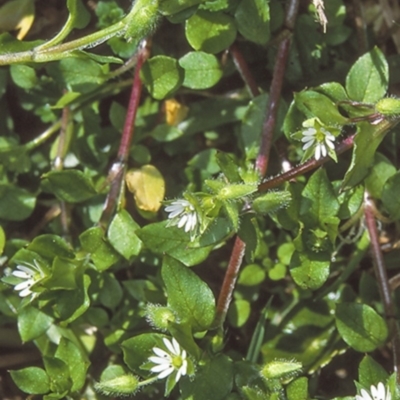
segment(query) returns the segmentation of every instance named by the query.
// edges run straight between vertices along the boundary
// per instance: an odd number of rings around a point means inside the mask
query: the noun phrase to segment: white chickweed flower
[[[42,278],[42,274],[40,270],[36,264],[34,265],[25,266],[23,265],[17,265],[17,269],[12,272],[12,275],[16,277],[21,279],[22,281],[14,286],[14,290],[18,291],[20,297],[26,297],[34,293],[29,289]]]
[[[315,159],[318,160],[322,157],[325,157],[328,153],[328,148],[333,150],[334,146],[335,136],[330,133],[329,131],[322,127],[318,129],[310,127],[302,132],[303,136],[301,140],[304,144],[302,148],[304,150],[306,150],[312,146],[315,146]]]
[[[164,210],[169,213],[168,217],[170,226],[176,226],[180,228],[184,227],[185,232],[194,231],[196,227],[198,222],[198,218],[196,210],[194,206],[188,201],[184,199],[179,199],[171,202]]]
[[[365,389],[361,389],[360,394],[361,395],[356,395],[355,400],[391,400],[392,398],[391,394],[389,390],[385,388],[384,384],[381,382],[379,382],[376,388],[373,384],[370,389],[370,393],[368,393]]]
[[[171,342],[168,338],[163,338],[164,344],[169,352],[154,346],[153,351],[156,356],[149,357],[149,361],[157,365],[150,369],[151,372],[158,373],[158,379],[163,379],[176,372],[175,382],[178,382],[181,377],[187,374],[187,368],[188,364],[186,351],[180,347],[179,343],[173,337]]]

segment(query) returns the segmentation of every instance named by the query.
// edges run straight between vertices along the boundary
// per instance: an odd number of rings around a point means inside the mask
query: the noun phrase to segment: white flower
[[[360,394],[361,395],[356,395],[355,400],[391,400],[391,394],[389,390],[387,390],[382,382],[379,382],[376,388],[374,385],[371,386],[370,391],[372,393],[368,393],[365,389],[361,389]]]
[[[178,228],[184,227],[185,232],[194,231],[196,227],[198,222],[198,218],[196,210],[194,206],[188,201],[184,199],[180,199],[171,202],[164,210],[169,213],[168,218],[170,220],[169,225],[172,226],[178,226]]]
[[[188,362],[186,358],[187,356],[186,351],[180,347],[179,343],[177,342],[175,338],[172,338],[172,343],[168,338],[163,338],[164,344],[168,350],[168,352],[164,350],[154,346],[153,351],[156,356],[149,357],[149,361],[156,365],[150,369],[151,372],[158,373],[158,379],[163,379],[175,372],[176,372],[175,381],[177,383],[182,376],[186,375],[187,371]]]
[[[22,265],[17,265],[17,270],[13,271],[12,275],[23,280],[21,282],[14,286],[14,290],[19,291],[19,297],[26,297],[34,293],[29,289],[42,278],[42,274],[39,268],[35,262],[35,265],[24,266]]]
[[[334,144],[335,136],[321,126],[318,130],[310,127],[302,132],[303,136],[301,140],[304,144],[302,148],[304,150],[306,150],[315,144],[315,159],[318,160],[322,157],[326,156],[328,152],[328,146],[330,149],[334,149]]]

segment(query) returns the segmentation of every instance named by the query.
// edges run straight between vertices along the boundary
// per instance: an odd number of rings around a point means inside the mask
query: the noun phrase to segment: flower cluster
[[[18,291],[20,297],[26,297],[32,294],[31,287],[43,278],[43,275],[39,267],[36,263],[28,266],[21,265],[17,265],[16,270],[13,271],[12,274],[14,277],[21,279],[21,282],[20,282],[14,286],[14,290]]]
[[[152,348],[155,355],[148,358],[150,362],[156,365],[151,368],[150,371],[158,374],[158,379],[163,379],[175,373],[175,382],[179,382],[180,377],[186,375],[188,364],[186,351],[182,349],[176,339],[172,337],[172,341],[166,338],[163,338],[163,342],[166,347],[167,351],[157,347]]]
[[[314,156],[317,161],[322,157],[328,156],[329,149],[334,150],[334,146],[335,136],[330,133],[329,131],[322,127],[318,129],[311,127],[302,132],[303,136],[301,140],[304,144],[302,148],[305,152],[308,148],[314,147]]]
[[[392,398],[390,391],[385,388],[384,384],[381,382],[379,382],[376,388],[373,384],[370,389],[370,393],[368,393],[365,389],[361,389],[360,394],[361,395],[356,395],[355,400],[391,400]]]
[[[199,221],[197,211],[192,203],[185,199],[179,199],[171,202],[165,209],[166,212],[169,213],[168,217],[169,221],[168,226],[176,226],[179,228],[184,228],[186,233],[195,231],[197,227]]]

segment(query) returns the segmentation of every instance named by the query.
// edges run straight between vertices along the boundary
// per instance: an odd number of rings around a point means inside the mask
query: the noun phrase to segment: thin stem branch
[[[237,45],[237,44],[233,43],[230,48],[230,52],[235,65],[247,87],[252,97],[259,96],[260,92],[254,79],[244,58]]]
[[[227,269],[225,273],[224,279],[219,295],[217,303],[216,316],[214,320],[213,327],[218,328],[222,326],[225,320],[229,307],[238,276],[240,268],[245,252],[245,243],[241,240],[239,236],[236,236],[235,242],[233,248]]]
[[[331,160],[329,156],[327,156],[319,159],[320,160],[311,159],[302,164],[301,164],[282,174],[272,178],[260,184],[258,188],[258,192],[263,192],[276,187],[297,177],[304,174],[309,171],[314,169],[323,164]],[[354,134],[344,139],[339,145],[337,145],[335,150],[338,155],[353,147],[354,142],[355,134]]]
[[[393,358],[394,370],[397,375],[397,380],[400,381],[400,341],[397,323],[395,317],[395,312],[389,283],[386,271],[385,264],[379,241],[379,236],[375,216],[375,204],[367,192],[365,192],[364,201],[364,213],[366,226],[370,237],[371,249],[375,274],[384,308],[386,318],[388,323],[391,336]]]
[[[260,150],[255,165],[263,177],[266,173],[272,141],[281,91],[290,43],[290,38],[286,38],[280,43],[272,81],[270,91],[269,101],[266,113],[266,117],[263,128]],[[219,329],[224,323],[239,273],[241,264],[245,253],[245,244],[239,236],[237,235],[233,248],[217,302],[216,313],[213,326]],[[258,89],[255,84],[244,60],[236,47],[232,46],[231,51],[234,61],[253,96],[258,94]],[[294,25],[299,3],[299,0],[291,0],[287,9],[287,13],[285,22],[287,28],[292,29]]]
[[[142,41],[138,54],[137,63],[134,72],[134,78],[126,116],[119,149],[116,160],[111,166],[107,180],[110,184],[110,188],[100,220],[100,225],[107,225],[116,208],[123,186],[124,172],[129,155],[130,146],[134,135],[134,126],[141,95],[142,85],[140,78],[140,71],[143,64],[149,55],[149,50],[147,46],[147,41]]]

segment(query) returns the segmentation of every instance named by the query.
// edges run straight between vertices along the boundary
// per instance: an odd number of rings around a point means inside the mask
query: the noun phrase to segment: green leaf
[[[205,399],[220,400],[224,399],[231,391],[233,384],[233,367],[232,362],[226,355],[218,355],[203,366],[198,368],[194,377],[193,380],[183,380],[181,384],[180,384],[182,392],[182,400],[203,400]]]
[[[78,288],[74,292],[73,296],[71,296],[71,292],[65,290],[57,292],[57,301],[54,307],[55,310],[58,314],[61,320],[63,320],[63,324],[67,325],[75,320],[80,316],[87,311],[90,305],[90,300],[88,292],[88,289],[91,283],[91,278],[87,275],[85,275],[79,279],[78,284]]]
[[[197,51],[202,51],[213,54],[218,53],[229,47],[234,41],[236,37],[236,28],[233,18],[225,14],[221,13],[211,12],[199,10],[197,13],[187,20],[185,28],[186,37],[191,46]]]
[[[375,361],[371,356],[365,355],[361,361],[359,365],[358,374],[358,378],[359,382],[362,386],[367,388],[372,385],[376,386],[378,382],[386,382],[389,376],[382,366]]]
[[[186,9],[197,5],[205,1],[206,0],[165,0],[160,3],[159,8],[159,9],[162,14],[170,16],[171,15],[176,14]]]
[[[11,76],[15,84],[20,87],[28,90],[34,88],[38,83],[38,81],[35,70],[31,67],[24,65],[11,65],[10,70]]]
[[[300,377],[290,382],[286,389],[286,392],[288,400],[293,400],[308,399],[308,378],[306,377]]]
[[[79,237],[80,242],[84,250],[89,253],[92,260],[98,270],[101,271],[108,269],[112,265],[116,263],[120,258],[118,254],[114,249],[107,241],[104,237],[104,233],[101,227],[93,227],[83,232]]]
[[[123,294],[121,286],[118,280],[111,274],[104,273],[103,278],[104,276],[104,282],[102,287],[99,293],[99,299],[102,304],[106,307],[112,309],[116,307],[120,302],[122,300]]]
[[[392,176],[388,179],[383,187],[382,194],[382,201],[384,206],[389,213],[392,219],[396,220],[400,218],[400,172],[397,172]]]
[[[242,299],[238,299],[231,302],[227,316],[229,322],[233,327],[238,328],[242,327],[248,320],[250,316],[251,310],[251,304],[246,300]]]
[[[39,45],[43,43],[43,40],[29,41],[20,41],[10,34],[6,32],[7,33],[0,34],[0,54],[3,55],[20,52],[28,51]]]
[[[396,125],[397,121],[391,121],[385,120],[376,125],[372,125],[368,122],[364,121],[359,123],[358,132],[354,141],[354,148],[351,163],[342,182],[342,190],[346,190],[357,185],[366,177],[373,162],[376,150],[388,131]]]
[[[367,189],[369,193],[372,197],[377,199],[381,198],[383,189],[387,181],[396,173],[396,169],[390,161],[386,157],[379,153],[375,153],[373,165],[368,175],[365,180],[365,184]]]
[[[213,322],[215,310],[215,300],[212,292],[206,283],[201,280],[197,275],[181,263],[173,258],[166,256],[163,262],[161,274],[167,290],[168,303],[172,310],[175,311],[179,318],[190,323],[194,331],[202,331],[208,329]]]
[[[58,359],[62,360],[67,366],[69,371],[69,375],[72,380],[71,392],[77,391],[81,389],[85,383],[86,379],[86,373],[90,363],[87,358],[84,352],[80,350],[75,344],[66,338],[62,337],[58,346],[56,352],[54,356]]]
[[[53,321],[53,318],[38,309],[30,306],[24,308],[19,312],[18,321],[18,328],[21,338],[24,343],[37,338],[47,331],[47,330],[51,325]]]
[[[235,12],[235,17],[239,32],[247,39],[258,44],[265,45],[270,38],[270,28],[269,24],[270,18],[269,3],[262,0],[241,0]]]
[[[315,226],[319,224],[323,226],[325,222],[329,220],[331,217],[336,215],[340,206],[338,202],[333,188],[327,176],[325,169],[319,168],[310,178],[302,193],[301,205],[300,212],[301,220],[307,224]]]
[[[349,72],[346,78],[346,89],[350,99],[356,101],[367,103],[374,103],[383,97],[387,92],[389,77],[389,71],[387,62],[385,57],[379,48],[375,47],[374,49],[360,57],[352,67]]]
[[[17,187],[13,185],[5,184],[0,184],[0,218],[9,221],[21,221],[29,217],[33,211],[36,204],[36,197],[24,189]]]
[[[54,193],[60,200],[72,203],[78,203],[89,199],[96,195],[97,193],[92,183],[91,179],[82,172],[78,170],[66,170],[62,171],[52,171],[43,175],[42,185],[45,190]]]
[[[50,383],[49,378],[45,371],[41,368],[37,367],[29,367],[16,371],[10,371],[11,376],[16,385],[24,392],[30,394],[47,394],[50,390]]]
[[[213,55],[198,51],[200,52],[188,52],[186,55],[179,59],[179,64],[185,71],[185,75],[183,85],[192,89],[206,89],[212,87],[219,81],[222,76],[222,71],[218,59]]]
[[[125,210],[122,210],[116,214],[109,226],[107,236],[110,243],[118,253],[128,260],[132,257],[138,255],[142,247],[142,243],[135,233],[136,230],[140,228],[138,224],[133,220],[129,213]]]
[[[51,234],[45,234],[36,236],[28,246],[27,249],[37,253],[43,257],[51,260],[55,257],[59,257],[71,259],[75,258],[75,255],[70,246],[66,241],[59,236]]]
[[[67,52],[68,58],[62,59],[57,65],[53,65],[48,68],[50,75],[54,78],[62,85],[70,90],[79,92],[88,88],[96,87],[101,84],[104,83],[107,78],[107,69],[106,69],[95,61],[90,59],[86,56],[77,58],[78,57],[71,57]]]
[[[171,226],[166,228],[167,221],[149,224],[135,232],[143,242],[145,246],[153,252],[160,255],[166,254],[180,260],[184,265],[191,266],[198,264],[206,258],[211,250],[211,247],[193,248],[188,249],[191,242],[190,236],[184,230]]]
[[[370,352],[383,345],[387,339],[388,333],[388,329],[386,324],[382,317],[379,316],[374,309],[364,304],[350,303],[339,303],[336,308],[336,325],[339,332],[345,342],[354,349],[361,352]]]
[[[170,95],[180,87],[183,81],[184,73],[177,60],[170,57],[160,55],[153,57],[146,62],[141,70],[141,77],[147,89],[154,98],[160,100]]]
[[[308,118],[317,118],[324,124],[328,126],[344,125],[348,123],[348,119],[342,116],[338,110],[337,105],[332,102],[328,97],[318,92],[310,90],[306,90],[294,94],[294,97],[296,105]]]
[[[50,390],[56,393],[61,394],[67,391],[71,388],[72,382],[70,378],[68,365],[63,361],[57,358],[47,356],[43,356],[43,361],[46,371],[50,379]]]
[[[89,23],[90,19],[90,15],[86,8],[82,4],[81,0],[67,0],[67,6],[69,11],[69,15],[67,21],[57,35],[40,47],[41,50],[51,47],[63,41],[74,28],[82,29]]]
[[[315,290],[321,287],[325,283],[329,276],[330,266],[330,254],[321,253],[315,254],[311,256],[307,253],[302,253],[295,251],[291,259],[290,268],[290,273],[297,285],[298,285],[303,289],[308,289]]]
[[[121,346],[122,348],[124,361],[131,370],[140,375],[143,375],[145,371],[140,368],[146,361],[147,363],[149,357],[154,354],[151,350],[155,347],[159,347],[162,342],[162,338],[166,336],[156,333],[146,333],[131,338],[124,341]]]

